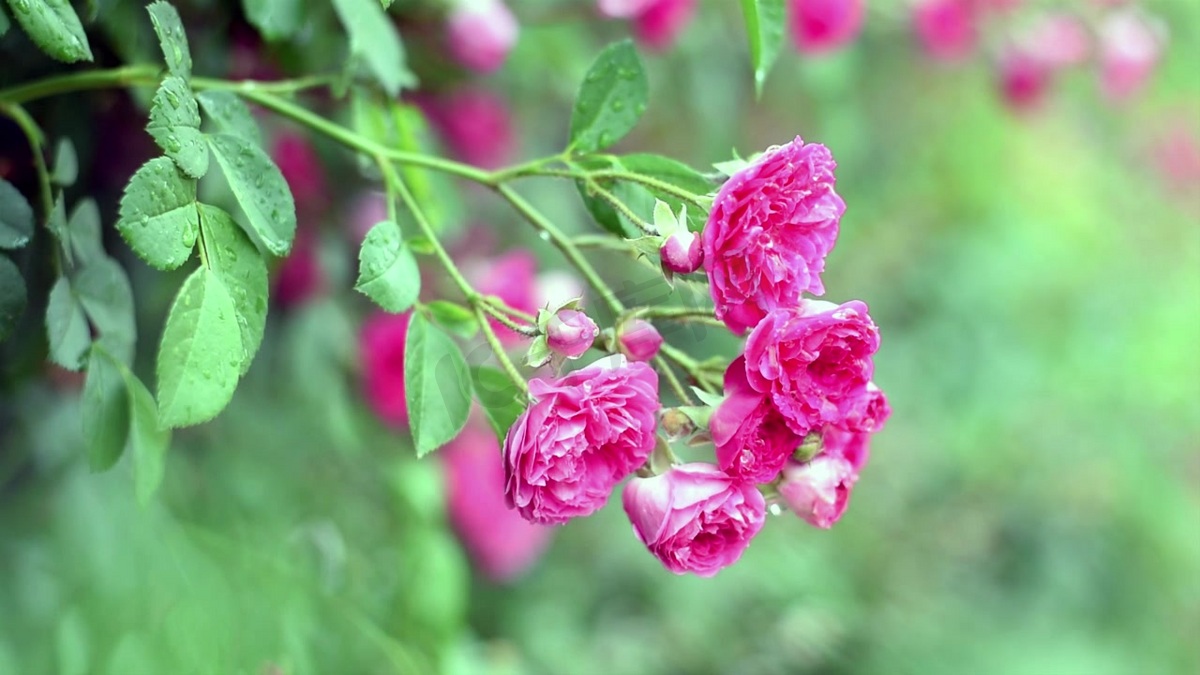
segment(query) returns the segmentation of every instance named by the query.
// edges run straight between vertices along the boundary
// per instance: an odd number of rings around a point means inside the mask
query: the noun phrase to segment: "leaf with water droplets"
[[[178,12],[171,4],[160,0],[147,6],[155,32],[158,38],[170,73],[186,80],[191,76],[192,61],[185,33]]]
[[[169,312],[157,360],[159,427],[170,428],[198,424],[214,417],[226,406],[232,397],[240,374],[244,354],[234,302],[219,275],[205,267],[200,267],[184,282]]]
[[[268,41],[275,41],[292,37],[300,29],[307,14],[304,0],[241,0],[248,21],[259,30],[260,34]]]
[[[256,145],[262,145],[261,133],[249,109],[241,99],[230,91],[214,91],[199,92],[196,97],[204,111],[206,118],[216,126],[220,132],[238,136]]]
[[[407,332],[405,350],[405,387],[407,407],[417,456],[422,457],[453,439],[465,426],[471,406],[472,386],[468,367],[458,346],[450,337],[437,328],[420,312],[413,312]]]
[[[139,504],[146,505],[157,490],[163,480],[165,455],[170,446],[171,430],[159,427],[157,406],[153,397],[145,385],[124,364],[117,364],[127,391],[130,419],[127,446],[132,455],[135,491]]]
[[[590,153],[604,148],[618,141],[630,131],[644,112],[649,95],[647,79],[641,62],[631,40],[625,40],[606,47],[590,66],[575,101],[570,128],[570,148],[578,153]]]
[[[15,249],[24,246],[29,240],[32,235],[34,227],[34,219],[32,207],[21,193],[11,184],[0,178],[0,249]]]
[[[74,291],[68,278],[64,276],[57,280],[50,292],[46,314],[46,324],[50,360],[69,370],[79,370],[82,364],[82,358],[91,343],[91,334],[82,304]]]
[[[199,129],[201,120],[196,100],[186,82],[177,76],[168,76],[163,80],[154,97],[146,129],[166,155],[176,162],[180,169],[190,177],[198,179],[206,173],[209,165],[209,150]]]
[[[52,179],[57,185],[65,187],[73,185],[78,176],[78,160],[74,145],[68,137],[61,137],[57,145],[53,167]]]
[[[268,271],[261,254],[230,214],[215,206],[201,204],[199,208],[202,239],[208,266],[218,275],[229,291],[235,307],[244,355],[240,368],[240,373],[245,373],[261,343],[265,327],[268,303]]]
[[[24,311],[27,301],[26,286],[18,268],[7,256],[0,255],[0,341],[4,340],[15,327]]]
[[[207,137],[214,154],[233,192],[249,221],[249,231],[258,237],[267,250],[278,256],[283,256],[290,250],[296,227],[296,217],[293,197],[281,172],[261,148],[242,137],[226,134],[215,134]]]
[[[166,270],[178,268],[190,257],[198,230],[198,215],[195,207],[196,195],[196,181],[182,174],[171,159],[159,157],[150,160],[133,175],[121,200],[117,228],[125,240],[140,257],[156,268]]]
[[[421,282],[417,261],[404,242],[399,227],[393,221],[383,221],[371,228],[363,242],[359,255],[359,274],[355,289],[367,296],[386,311],[398,313],[408,310],[419,297]]]
[[[762,88],[768,73],[777,58],[782,42],[786,14],[784,0],[740,0],[745,21],[754,73],[756,95],[761,96]]]
[[[82,424],[84,437],[87,443],[88,464],[93,472],[103,471],[113,466],[120,457],[126,442],[129,426],[129,408],[123,382],[116,359],[97,343],[91,349],[82,397]]]
[[[363,60],[375,78],[390,96],[395,97],[402,88],[413,88],[417,82],[415,75],[407,68],[403,45],[394,24],[381,7],[375,0],[333,0],[334,8],[349,37],[351,54]]]
[[[9,5],[17,22],[31,39],[44,52],[57,60],[69,63],[83,60],[92,61],[93,57],[85,33],[77,15],[68,0],[10,0]]]
[[[99,335],[97,342],[101,343],[107,352],[121,362],[128,363],[132,361],[136,337],[132,289],[127,275],[122,267],[112,258],[101,257],[87,260],[84,267],[73,280],[73,287],[90,321]]]

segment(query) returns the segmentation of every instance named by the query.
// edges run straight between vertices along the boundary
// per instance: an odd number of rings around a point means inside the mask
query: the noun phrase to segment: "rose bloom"
[[[725,399],[714,412],[710,420],[709,429],[715,447],[718,466],[729,475],[754,483],[768,483],[774,480],[787,461],[804,440],[792,432],[768,395],[755,391],[748,382],[744,357],[738,357],[726,370],[724,379]]]
[[[386,423],[394,427],[406,428],[408,424],[404,379],[405,369],[405,346],[410,313],[396,315],[380,311],[373,314],[365,321],[360,334],[360,351],[364,374],[364,386],[368,404],[376,415]]]
[[[517,41],[519,26],[510,9],[502,0],[458,0],[447,17],[447,38],[450,52],[458,63],[477,72],[488,73],[496,70],[504,63],[508,54]]]
[[[534,378],[528,385],[533,401],[509,429],[504,445],[507,504],[531,522],[550,524],[564,523],[571,518],[589,515],[603,506],[617,483],[644,464],[655,444],[656,414],[659,408],[657,373],[644,363],[630,363],[619,354],[599,360],[585,368],[553,380]]]
[[[504,468],[499,441],[484,421],[476,414],[460,434],[438,453],[444,463],[447,486],[448,516],[477,568],[492,581],[503,582],[516,578],[531,566],[543,552],[553,532],[551,528],[530,523],[506,507],[504,493]]]
[[[632,524],[635,535],[666,568],[676,574],[692,573],[702,577],[710,577],[738,560],[764,524],[765,500],[753,484],[731,477],[714,466],[706,463],[691,463],[673,467],[664,474],[647,478],[635,478],[626,485],[623,494],[623,507]]]
[[[790,29],[793,42],[799,51],[812,54],[831,51],[847,44],[857,37],[862,27],[865,16],[864,7],[864,0],[789,0],[788,7]]]
[[[770,149],[759,159],[731,176],[717,194],[702,235],[705,265],[717,316],[736,334],[756,325],[770,310],[799,306],[804,292],[820,295],[825,291],[820,278],[827,255],[835,244],[845,204],[834,190],[834,161],[828,149],[818,144],[805,144],[798,136],[793,142]]]
[[[857,479],[857,473],[846,459],[837,455],[821,454],[806,463],[790,462],[783,472],[783,479],[778,487],[780,494],[793,512],[815,527],[827,529],[839,520],[846,508],[850,492]]]
[[[636,40],[650,50],[663,51],[673,45],[694,14],[696,0],[655,0],[633,18],[633,34]]]
[[[914,30],[921,45],[929,56],[942,60],[958,60],[969,56],[977,44],[976,14],[970,0],[921,0],[913,9],[913,20]]]
[[[867,314],[867,306],[858,300],[839,305],[821,301],[806,301],[801,309],[778,310],[765,317],[747,338],[745,354],[747,380],[756,391],[769,394],[791,429],[800,436],[829,424],[838,425],[858,413],[873,372],[872,357],[879,347],[878,329]]]

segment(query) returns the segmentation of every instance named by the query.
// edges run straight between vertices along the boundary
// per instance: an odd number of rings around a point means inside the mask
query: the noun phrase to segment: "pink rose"
[[[725,399],[714,412],[710,420],[709,429],[715,448],[719,467],[730,475],[754,483],[768,483],[774,480],[787,461],[804,440],[792,432],[768,395],[755,391],[748,382],[744,357],[739,357],[727,368],[724,379]]]
[[[879,347],[878,329],[867,314],[867,306],[858,300],[839,305],[821,301],[806,301],[801,309],[776,310],[763,319],[747,338],[745,353],[747,380],[756,391],[768,394],[793,431],[802,436],[827,424],[840,425],[858,412],[873,372],[872,357]]]
[[[455,60],[465,67],[483,73],[489,73],[499,68],[504,62],[508,54],[517,41],[519,26],[511,11],[502,0],[457,0],[447,19],[447,36],[449,49]]]
[[[754,163],[735,173],[719,190],[702,235],[705,264],[717,318],[722,319],[731,330],[739,334],[756,324],[771,310],[799,306],[804,292],[820,295],[825,291],[820,278],[826,256],[835,244],[845,204],[834,190],[834,161],[828,149],[818,144],[806,144],[798,137],[789,144],[772,148]]]
[[[364,372],[364,385],[368,403],[377,416],[390,426],[406,428],[408,421],[404,380],[405,365],[405,346],[410,313],[400,315],[377,312],[366,319],[360,334],[360,349]]]
[[[468,275],[476,289],[484,295],[497,296],[510,307],[529,313],[535,313],[537,309],[536,300],[535,278],[537,261],[528,250],[516,249],[477,266],[475,272]],[[511,330],[493,318],[489,317],[489,322],[503,345],[510,346],[520,344],[528,338]]]
[[[1153,21],[1138,9],[1121,9],[1110,13],[1101,20],[1099,28],[1099,64],[1102,89],[1111,100],[1128,98],[1143,86],[1153,72],[1162,52],[1164,40],[1163,30],[1160,23]]]
[[[595,322],[584,313],[577,310],[564,309],[558,311],[549,321],[546,328],[547,346],[553,351],[569,359],[576,359],[590,349],[596,337],[599,333],[599,329]]]
[[[827,529],[839,520],[846,508],[851,488],[858,478],[849,461],[839,456],[822,454],[805,463],[790,462],[783,472],[783,479],[778,488],[780,494],[793,512],[815,527]]]
[[[695,8],[695,0],[654,0],[633,19],[633,33],[636,40],[649,49],[659,51],[667,49],[674,43],[693,15]]]
[[[635,478],[626,485],[623,494],[623,507],[632,524],[635,535],[666,568],[676,574],[692,573],[702,577],[710,577],[737,561],[764,524],[765,500],[754,485],[731,477],[711,464],[691,463],[673,467],[664,474],[647,478]]]
[[[513,123],[507,102],[501,97],[485,89],[463,87],[437,100],[427,100],[423,102],[431,124],[438,132],[453,155],[463,161],[485,169],[493,169],[510,163],[516,154],[516,141]]]
[[[851,411],[839,426],[855,431],[873,432],[879,431],[891,414],[891,409],[884,392],[877,387],[873,382],[869,382],[862,393],[854,403]]]
[[[286,307],[296,306],[308,301],[321,292],[325,281],[317,249],[316,237],[308,229],[298,229],[294,244],[287,256],[279,265],[275,282],[274,296],[281,306]]]
[[[812,54],[831,51],[847,44],[857,37],[862,27],[865,15],[864,8],[864,0],[789,0],[789,24],[793,42],[799,51]]]
[[[974,49],[978,40],[975,12],[969,0],[920,0],[913,10],[913,22],[916,35],[923,48],[931,57],[942,60],[958,60],[969,56]]]
[[[619,351],[633,361],[648,361],[653,359],[658,353],[664,341],[662,337],[652,324],[642,319],[637,319],[624,322],[618,329],[617,339]]]
[[[277,165],[295,199],[298,210],[316,210],[322,207],[326,199],[326,186],[320,161],[306,137],[297,134],[283,133],[276,137],[271,150],[271,157]]]
[[[554,380],[532,379],[528,385],[533,401],[510,428],[504,443],[507,504],[533,523],[561,524],[574,517],[587,516],[602,507],[617,483],[644,464],[655,444],[656,414],[659,408],[657,373],[644,363],[628,363],[623,356],[615,355],[600,360],[587,367]]]
[[[446,469],[448,512],[450,520],[476,565],[484,575],[496,582],[508,581],[518,576],[535,562],[548,544],[553,530],[545,526],[531,524],[506,507],[504,493],[504,466],[499,442],[488,426],[475,414],[461,434],[439,452]]]
[[[1051,81],[1051,71],[1047,64],[1032,55],[1016,49],[1011,49],[1001,56],[997,66],[998,71],[1000,91],[1004,101],[1010,108],[1016,111],[1029,110],[1038,106],[1043,100]]]

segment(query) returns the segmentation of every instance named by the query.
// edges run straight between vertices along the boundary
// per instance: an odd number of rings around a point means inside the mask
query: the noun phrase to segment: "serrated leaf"
[[[15,249],[24,246],[32,236],[34,228],[34,218],[32,208],[26,199],[12,184],[0,178],[0,249]]]
[[[66,276],[58,278],[49,295],[46,317],[46,324],[50,360],[69,370],[79,370],[82,364],[82,359],[91,343],[91,334],[82,304],[72,288],[69,280]]]
[[[472,390],[469,371],[457,344],[448,336],[433,325],[419,312],[415,312],[410,320],[405,346],[405,388],[410,422],[417,456],[422,457],[453,439],[465,425],[470,411]]]
[[[502,444],[509,429],[524,409],[525,405],[520,391],[504,372],[498,369],[486,366],[480,366],[472,369],[475,397],[479,402],[491,427]]]
[[[99,334],[98,342],[102,344],[107,353],[123,363],[130,363],[133,357],[136,335],[132,290],[125,270],[111,258],[102,257],[89,260],[73,281],[73,287],[89,319]]]
[[[52,175],[53,182],[60,186],[66,187],[74,184],[78,176],[78,158],[73,144],[67,136],[59,139],[56,149]]]
[[[72,212],[65,229],[65,242],[69,247],[75,258],[86,264],[86,261],[104,257],[105,255],[102,242],[101,225],[99,209],[94,199],[88,197],[79,201]]]
[[[570,148],[579,153],[589,153],[609,146],[621,139],[633,128],[645,110],[649,93],[647,80],[642,63],[631,40],[623,40],[604,49],[590,67],[575,100],[570,127]]]
[[[129,412],[128,399],[124,390],[124,383],[115,360],[101,345],[94,345],[90,353],[82,397],[82,419],[83,433],[87,443],[88,464],[93,472],[105,471],[118,461],[125,445],[129,428]]]
[[[158,426],[158,412],[155,400],[145,385],[127,368],[119,364],[127,395],[130,418],[127,446],[132,455],[132,461],[136,496],[139,504],[145,506],[161,484],[164,473],[165,455],[170,446],[171,432]]]
[[[270,252],[283,257],[290,249],[295,235],[296,217],[293,197],[279,169],[261,148],[240,136],[225,134],[217,134],[206,137],[239,204],[247,217],[250,231],[256,235]]]
[[[146,6],[159,42],[170,73],[186,80],[191,76],[192,61],[185,33],[177,10],[170,4],[161,0]]]
[[[229,91],[204,91],[195,95],[208,120],[214,124],[220,132],[240,137],[256,145],[262,146],[261,133],[248,107],[239,97]]]
[[[5,340],[18,323],[27,303],[27,294],[24,280],[15,264],[6,256],[0,254],[0,341]]]
[[[196,207],[196,182],[182,173],[173,161],[163,156],[150,160],[137,171],[131,179],[121,200],[117,228],[130,247],[145,261],[156,268],[166,270],[177,268],[190,258],[198,231],[198,217]]]
[[[242,374],[248,369],[262,341],[266,321],[268,292],[268,274],[266,264],[258,250],[228,212],[216,207],[201,203],[200,208],[202,237],[209,267],[219,276],[229,292],[235,307],[244,355],[240,368]]]
[[[169,76],[163,80],[154,97],[146,130],[168,157],[175,161],[181,170],[190,177],[198,179],[206,173],[209,165],[209,150],[199,129],[201,121],[197,102],[187,83],[178,76]]]
[[[94,59],[84,31],[78,17],[68,0],[9,0],[9,6],[17,22],[34,43],[44,52],[57,60],[69,63],[83,60],[90,61]]]
[[[470,339],[478,332],[479,328],[478,320],[472,310],[457,303],[441,300],[429,302],[426,306],[435,322],[444,329],[464,339]]]
[[[275,41],[290,38],[299,30],[306,15],[304,0],[241,0],[248,21],[259,30],[260,34],[268,41]]]
[[[778,56],[781,47],[786,17],[784,0],[740,0],[745,21],[754,73],[756,95],[760,96],[768,73]]]
[[[396,96],[402,88],[411,88],[417,84],[416,78],[407,67],[403,44],[394,25],[381,6],[373,0],[332,0],[335,10],[350,39],[350,52],[364,61],[375,78],[390,96]]]
[[[391,221],[382,221],[371,228],[363,242],[359,255],[359,273],[355,288],[388,312],[399,313],[408,310],[419,297],[421,282],[419,270],[416,260],[404,242],[398,225]]]
[[[234,303],[220,276],[202,266],[190,275],[181,288],[169,312],[157,360],[159,427],[169,428],[193,425],[212,419],[228,404],[236,388],[244,355]]]

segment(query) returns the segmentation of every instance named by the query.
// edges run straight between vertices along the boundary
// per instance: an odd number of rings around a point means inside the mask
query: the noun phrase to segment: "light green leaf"
[[[395,0],[380,0],[381,4],[381,5],[385,10],[389,8],[394,1]]]
[[[395,27],[381,6],[373,0],[333,0],[334,8],[349,37],[351,54],[363,59],[375,78],[390,96],[396,96],[402,88],[410,88],[416,85],[416,78],[407,68],[403,45]]]
[[[570,127],[570,147],[578,153],[589,153],[608,147],[622,138],[633,128],[645,110],[648,98],[648,82],[640,59],[631,41],[625,40],[608,46],[590,66],[575,101]]]
[[[78,158],[74,147],[69,138],[65,137],[59,139],[56,149],[52,179],[59,186],[67,187],[74,184],[78,176]]]
[[[715,407],[719,406],[724,401],[725,397],[721,395],[709,392],[694,386],[691,388],[693,392],[701,402],[708,406]]]
[[[405,351],[405,388],[409,415],[417,456],[422,457],[453,439],[465,426],[470,409],[472,388],[469,371],[459,348],[452,339],[429,322],[421,312],[412,315],[408,328]]]
[[[140,257],[154,267],[165,270],[177,268],[190,258],[198,231],[198,217],[196,207],[196,181],[182,174],[173,161],[163,156],[150,160],[137,171],[126,188],[120,204],[117,228],[125,240]]]
[[[54,362],[70,370],[79,370],[82,364],[82,358],[91,343],[91,334],[82,304],[74,292],[67,277],[63,276],[57,280],[50,292],[46,316],[46,324],[49,347],[49,358]]]
[[[268,41],[277,41],[292,37],[300,28],[307,13],[303,0],[241,0],[248,21],[259,30],[260,34]]]
[[[209,121],[215,124],[220,132],[240,137],[256,145],[262,146],[261,133],[248,107],[239,97],[229,91],[203,91],[195,96]]]
[[[88,261],[73,282],[73,288],[91,322],[100,336],[98,341],[111,356],[124,363],[131,363],[136,337],[132,290],[125,270],[111,258],[103,257]]]
[[[409,309],[419,296],[421,284],[420,275],[416,260],[403,241],[398,225],[390,221],[383,221],[371,228],[363,242],[359,255],[359,274],[355,289],[367,296],[386,311],[400,313]]]
[[[249,367],[261,343],[266,323],[268,292],[268,274],[266,264],[258,250],[228,212],[216,207],[201,203],[200,208],[202,237],[208,265],[220,278],[228,290],[235,307],[244,355],[240,369],[243,374]]]
[[[27,303],[27,296],[25,283],[16,265],[6,256],[0,254],[0,341],[5,340],[18,323]]]
[[[166,63],[171,74],[187,80],[191,74],[192,61],[185,33],[178,12],[171,4],[160,0],[147,6],[155,32],[158,37]]]
[[[163,80],[154,97],[146,129],[166,155],[176,162],[180,169],[192,178],[201,178],[207,171],[209,164],[209,150],[199,129],[201,122],[197,103],[187,83],[178,76],[169,76]]]
[[[157,406],[153,397],[145,385],[127,368],[120,364],[120,371],[127,391],[130,420],[127,446],[132,455],[135,490],[138,502],[145,506],[163,481],[165,456],[170,445],[171,431],[159,427]]]
[[[426,306],[435,322],[443,328],[452,333],[465,339],[470,339],[478,332],[479,328],[478,320],[472,310],[460,304],[442,300],[429,302]]]
[[[9,5],[14,17],[32,41],[48,55],[62,62],[91,61],[93,57],[84,31],[78,17],[68,0],[9,0]]]
[[[525,364],[529,367],[534,368],[538,368],[548,363],[552,357],[552,353],[549,348],[547,339],[545,335],[539,335],[531,341],[525,357]]]
[[[86,440],[89,465],[93,472],[103,471],[114,465],[120,457],[125,445],[129,428],[129,405],[118,365],[112,356],[101,345],[95,344],[90,353],[82,398],[82,417],[83,433]]]
[[[32,207],[21,193],[11,184],[0,178],[0,249],[15,249],[24,246],[32,236],[34,227],[34,220]]]
[[[293,197],[279,169],[260,147],[240,136],[225,134],[215,134],[207,137],[219,164],[234,194],[247,217],[250,231],[257,235],[268,250],[279,257],[290,251],[296,228],[296,217]]]
[[[754,73],[756,95],[760,96],[768,73],[778,56],[782,42],[785,20],[785,0],[740,0],[745,21]]]
[[[228,404],[235,390],[244,356],[234,302],[220,277],[209,269],[200,267],[185,281],[169,312],[157,360],[159,426],[169,428],[198,424],[214,417]]]
[[[72,212],[65,229],[65,239],[74,257],[86,265],[86,261],[105,257],[102,241],[101,226],[99,209],[94,199],[88,197],[79,201]]]
[[[472,369],[475,397],[479,402],[491,426],[502,444],[509,429],[525,408],[521,392],[502,370],[486,366],[480,366]]]

